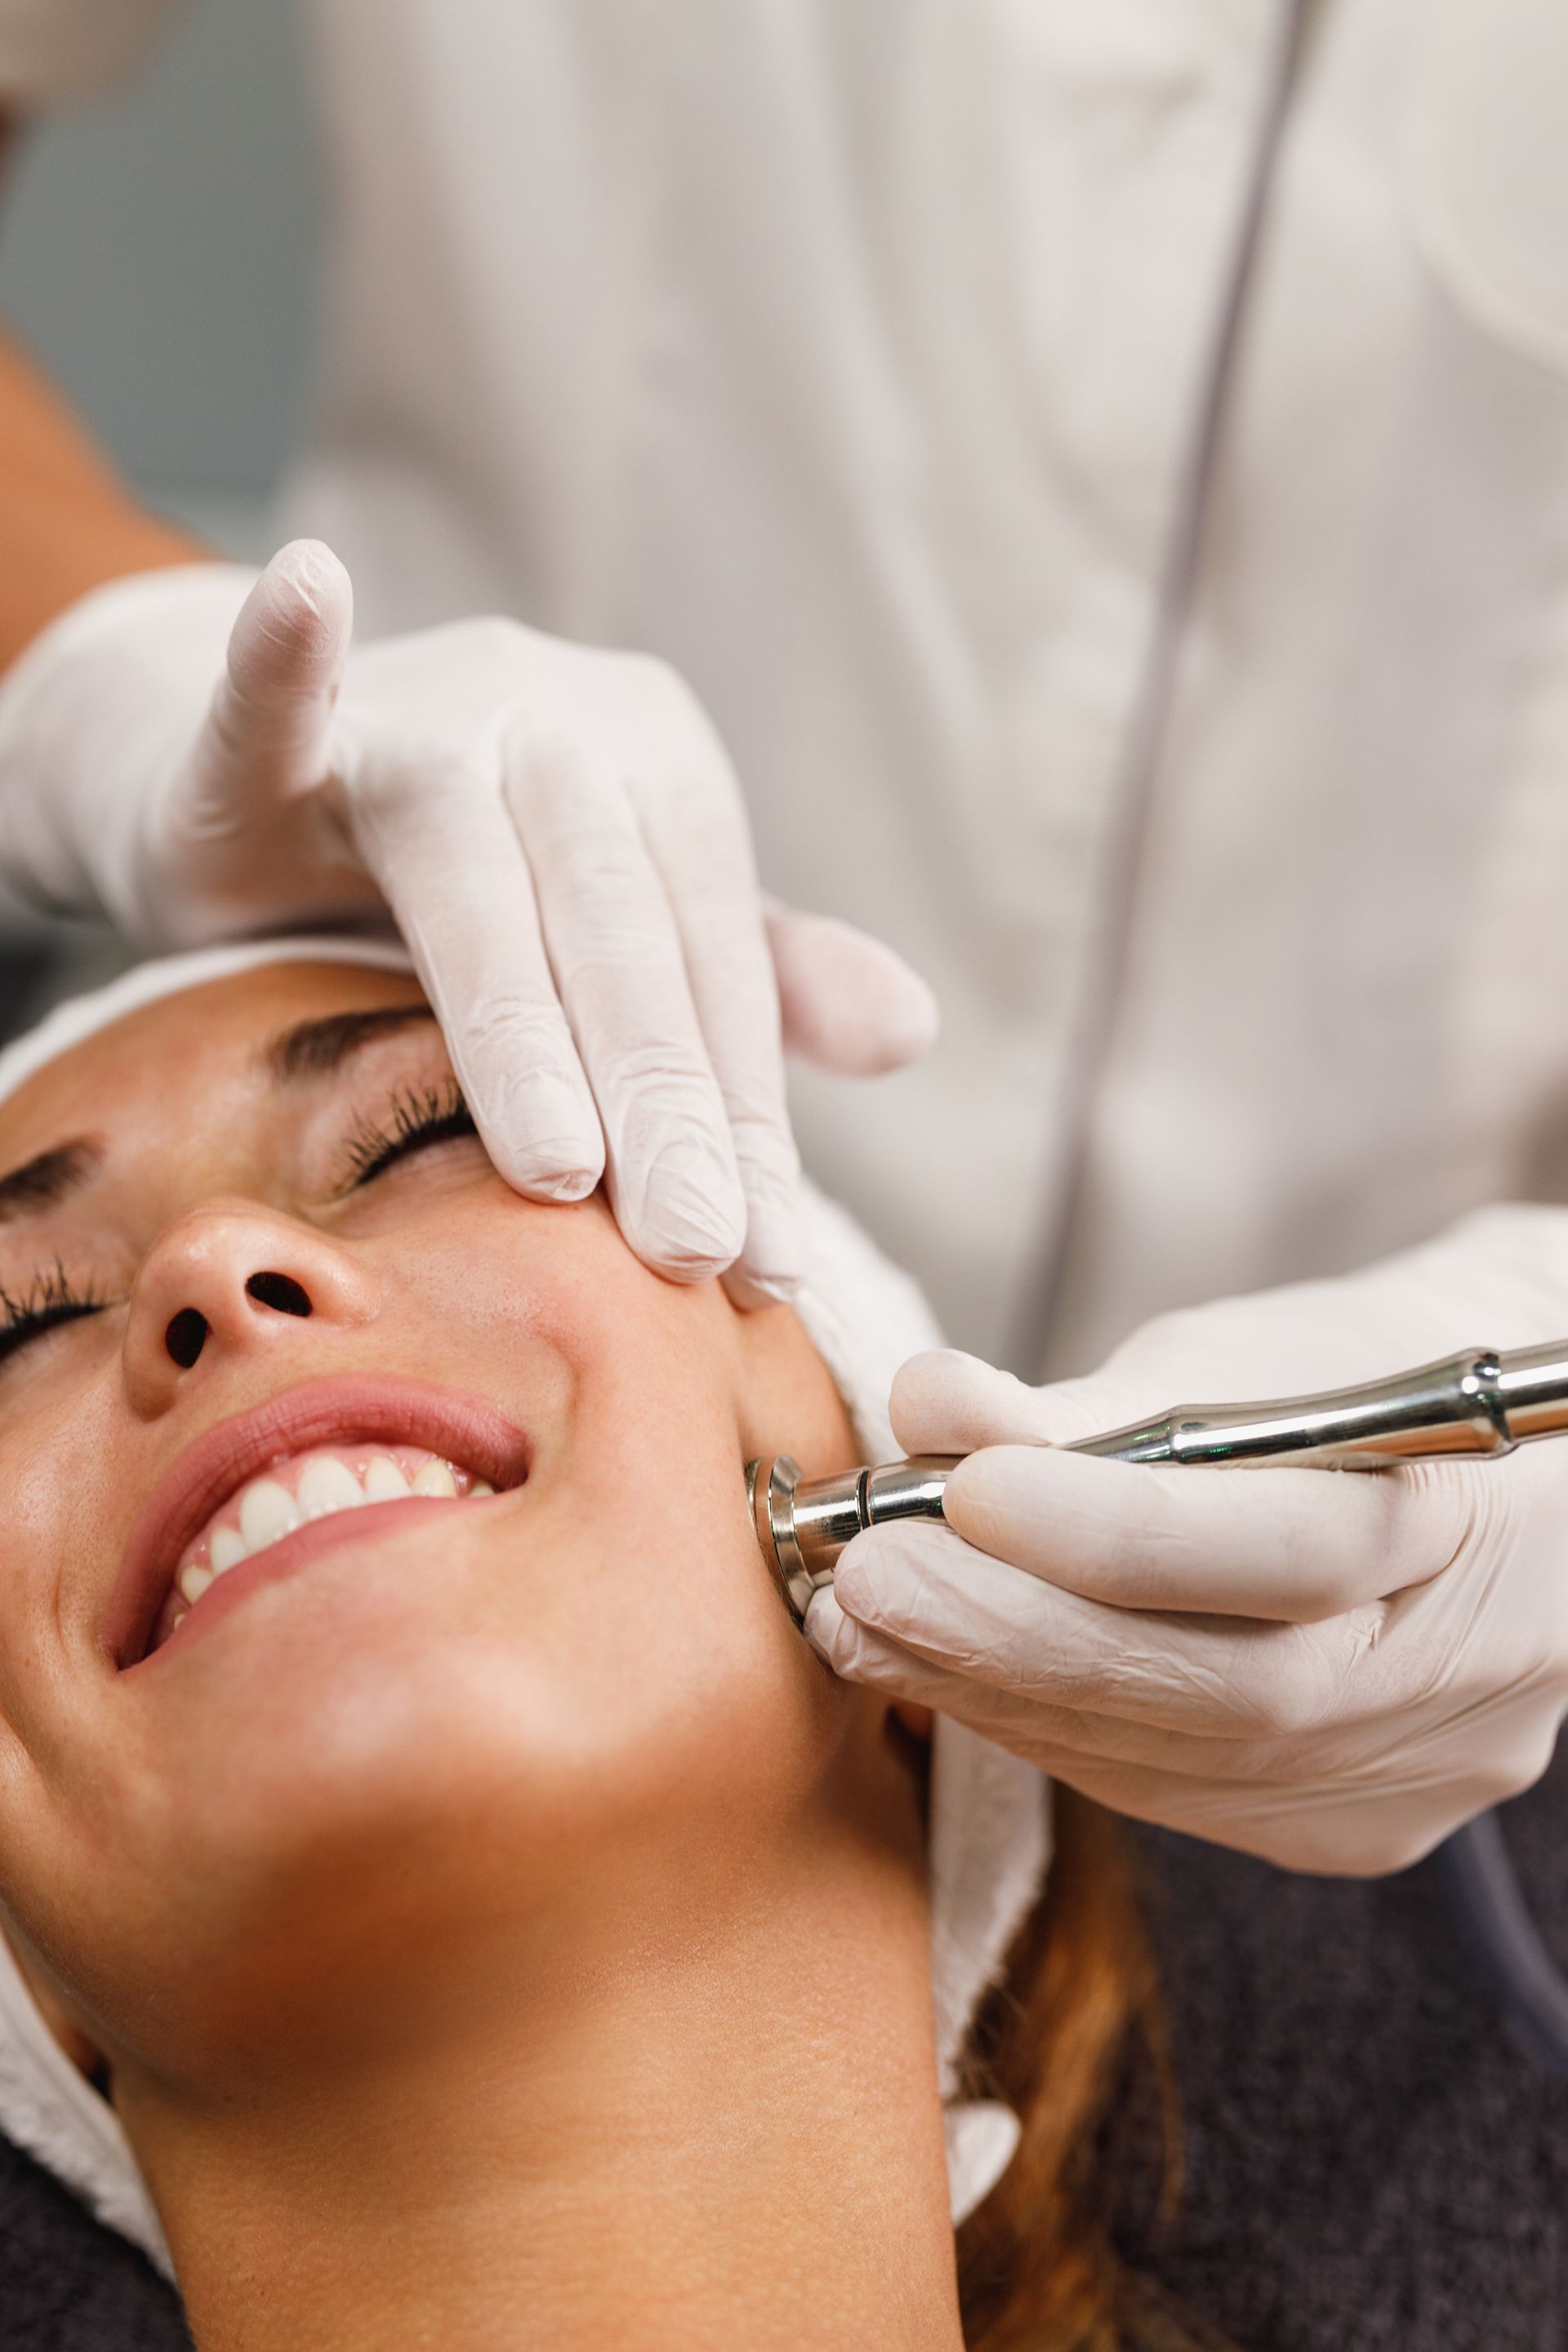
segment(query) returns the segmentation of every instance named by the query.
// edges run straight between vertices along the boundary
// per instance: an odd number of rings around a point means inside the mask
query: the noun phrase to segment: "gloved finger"
[[[361,772],[346,812],[362,855],[389,904],[446,1037],[458,1080],[496,1169],[520,1192],[541,1201],[576,1201],[591,1193],[604,1171],[605,1148],[598,1117],[550,970],[527,860],[491,778],[458,761],[382,757]]]
[[[670,904],[619,777],[606,761],[574,739],[518,730],[504,745],[505,795],[534,877],[542,929],[563,1006],[597,1106],[605,1138],[607,1196],[627,1243],[647,1264],[674,1280],[697,1281],[722,1274],[741,1254],[746,1237],[746,1204],[722,1096],[699,1023]]]
[[[1468,1490],[1458,1480],[1415,1479],[1399,1471],[1352,1475],[1272,1467],[1254,1473],[1129,1465],[1040,1446],[1003,1445],[970,1454],[951,1474],[942,1503],[947,1522],[967,1543],[1065,1590],[1124,1609],[1225,1614],[1304,1623],[1327,1619],[1438,1574],[1452,1561],[1470,1523]]]
[[[809,1605],[805,1631],[818,1654],[842,1678],[941,1713],[1114,1811],[1172,1826],[1198,1829],[1237,1819],[1237,1775],[1213,1776],[1190,1771],[1189,1744],[1169,1730],[1158,1735],[1163,1751],[1150,1762],[1121,1756],[1079,1736],[1073,1717],[1046,1719],[1035,1704],[952,1673],[846,1617],[826,1588]],[[1280,1790],[1258,1782],[1240,1805],[1248,1821],[1270,1822],[1280,1807]],[[1069,1736],[1056,1737],[1057,1723],[1066,1719]],[[1236,1742],[1237,1757],[1249,1757],[1251,1749]]]
[[[787,1109],[778,997],[739,793],[718,743],[699,738],[689,743],[686,774],[663,778],[661,790],[633,796],[641,829],[673,913],[694,1010],[728,1120],[745,1208],[745,1237],[740,1255],[724,1277],[728,1293],[740,1307],[765,1305],[792,1297],[804,1274],[806,1248],[797,1152]]]
[[[1247,1740],[1295,1738],[1390,1705],[1390,1674],[1374,1656],[1391,1604],[1376,1603],[1314,1625],[1148,1613],[1104,1605],[1043,1581],[967,1545],[951,1528],[909,1521],[857,1536],[836,1564],[835,1593],[845,1614],[970,1680],[1024,1699],[1135,1721],[1194,1736]]]
[[[804,1633],[821,1661],[842,1679],[882,1692],[890,1698],[952,1716],[1018,1753],[1033,1757],[1036,1745],[1044,1744],[1049,1732],[1037,1703],[964,1675],[941,1659],[911,1648],[876,1627],[862,1622],[844,1609],[833,1586],[824,1586],[812,1597],[805,1618]]]
[[[1143,1767],[1159,1773],[1206,1774],[1219,1782],[1268,1772],[1271,1759],[1288,1774],[1288,1745],[1200,1735],[1023,1696],[974,1678],[858,1621],[844,1610],[831,1586],[812,1597],[804,1629],[818,1656],[841,1678],[877,1689],[907,1704],[937,1709],[1036,1762],[1050,1758],[1049,1769],[1071,1780],[1076,1767]]]
[[[1267,1811],[1289,1814],[1297,1804],[1293,1792],[1310,1784],[1321,1799],[1325,1749],[1314,1736],[1226,1737],[1098,1713],[996,1688],[853,1618],[829,1586],[812,1598],[805,1633],[822,1661],[844,1679],[878,1689],[890,1698],[942,1712],[1091,1794],[1110,1785],[1149,1792],[1151,1815],[1175,1822],[1168,1784],[1205,1785],[1215,1811],[1225,1811],[1224,1792],[1241,1784],[1275,1792]],[[1375,1695],[1334,1722],[1331,1759],[1334,1786],[1349,1794],[1365,1786],[1388,1796],[1391,1738],[1410,1757],[1425,1759],[1433,1786],[1448,1789],[1464,1778],[1473,1811],[1530,1785],[1550,1760],[1552,1739],[1541,1743],[1539,1715],[1526,1716],[1519,1737],[1487,1743],[1486,1756],[1500,1768],[1487,1780],[1458,1773],[1444,1739],[1454,1716],[1444,1694],[1419,1697],[1420,1678],[1397,1669],[1392,1676],[1378,1671]],[[1419,1775],[1407,1769],[1404,1776],[1414,1794]],[[1123,1811],[1142,1808],[1117,1796]]]
[[[352,636],[353,593],[349,573],[330,548],[318,541],[291,541],[273,557],[240,608],[229,642],[225,677],[218,686],[192,770],[199,798],[188,819],[196,831],[226,837],[243,831],[259,811],[270,811],[316,788],[327,771],[333,709]]]
[[[1492,1799],[1462,1778],[1390,1784],[1386,1755],[1379,1770],[1359,1780],[1319,1774],[1285,1782],[1255,1777],[1231,1781],[1140,1766],[1125,1767],[1070,1757],[1056,1761],[1047,1752],[1030,1760],[1110,1810],[1257,1857],[1293,1872],[1343,1877],[1380,1876],[1409,1868]]]
[[[893,1432],[906,1453],[967,1453],[984,1446],[1005,1444],[1065,1444],[1125,1423],[1139,1408],[1092,1378],[1061,1382],[1041,1389],[1029,1386],[1010,1373],[956,1349],[932,1349],[908,1360],[896,1374],[889,1403]]]
[[[936,999],[929,986],[892,948],[837,919],[796,911],[769,898],[763,901],[779,996],[784,1051],[835,1076],[868,1077],[888,1074],[919,1059],[934,1043],[940,1024]]]
[[[806,1614],[806,1635],[825,1663],[846,1679],[944,1714],[1111,1810],[1297,1868],[1337,1874],[1374,1874],[1405,1867],[1431,1848],[1465,1814],[1490,1800],[1485,1789],[1457,1790],[1446,1769],[1392,1814],[1387,1802],[1386,1759],[1382,1748],[1360,1775],[1337,1761],[1331,1788],[1318,1775],[1303,1779],[1297,1746],[1189,1738],[1168,1729],[1143,1731],[1131,1726],[1125,1745],[1109,1719],[1047,1708],[952,1672],[846,1616],[830,1587],[815,1597]]]
[[[1157,1767],[1102,1763],[1071,1752],[1058,1756],[1047,1748],[1028,1757],[1039,1769],[1114,1812],[1174,1830],[1299,1873],[1371,1877],[1402,1870],[1424,1857],[1466,1814],[1436,1789],[1411,1805],[1390,1811],[1386,1784],[1380,1780],[1352,1789],[1320,1780],[1282,1784],[1255,1778],[1223,1780]]]

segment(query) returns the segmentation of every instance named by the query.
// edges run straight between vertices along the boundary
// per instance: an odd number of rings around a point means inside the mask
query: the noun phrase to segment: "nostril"
[[[209,1328],[205,1318],[196,1310],[188,1308],[177,1313],[167,1326],[164,1337],[165,1351],[180,1369],[189,1369],[196,1362],[204,1348]]]
[[[309,1318],[313,1311],[310,1296],[298,1282],[283,1274],[270,1271],[263,1271],[253,1275],[246,1284],[247,1294],[259,1304],[282,1314],[301,1318]]]

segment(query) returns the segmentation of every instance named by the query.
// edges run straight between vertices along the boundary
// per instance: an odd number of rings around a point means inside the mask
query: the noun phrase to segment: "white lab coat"
[[[1083,1004],[1123,768],[1280,10],[1276,0],[309,0],[337,210],[316,424],[285,497],[287,528],[321,531],[353,568],[364,627],[396,629],[491,606],[569,635],[657,648],[684,669],[715,713],[745,781],[768,884],[892,938],[940,990],[947,1034],[924,1067],[870,1090],[803,1080],[797,1118],[808,1161],[928,1283],[951,1329],[983,1351],[1002,1348],[1063,1166],[1064,1072]],[[1159,751],[1114,1035],[1092,1098],[1088,1176],[1052,1361],[1083,1365],[1146,1312],[1216,1292],[1359,1262],[1498,1194],[1560,1195],[1568,1182],[1568,16],[1562,0],[1325,0],[1298,82],[1229,389],[1173,706]],[[57,77],[73,19],[92,47],[103,0],[0,0],[0,88]]]

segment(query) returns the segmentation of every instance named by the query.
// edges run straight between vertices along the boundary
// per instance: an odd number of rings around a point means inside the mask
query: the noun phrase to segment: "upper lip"
[[[137,1516],[115,1579],[102,1628],[104,1644],[117,1666],[141,1658],[184,1550],[220,1505],[269,1462],[312,1447],[367,1439],[424,1446],[472,1470],[501,1490],[526,1478],[531,1453],[526,1436],[506,1415],[481,1400],[424,1381],[387,1375],[350,1375],[311,1379],[211,1427],[191,1443],[161,1476]]]

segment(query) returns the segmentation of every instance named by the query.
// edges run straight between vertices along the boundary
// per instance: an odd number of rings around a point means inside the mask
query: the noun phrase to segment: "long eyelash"
[[[0,1361],[28,1341],[62,1324],[100,1311],[112,1302],[91,1280],[79,1289],[68,1274],[61,1260],[57,1259],[52,1266],[36,1276],[25,1293],[16,1296],[0,1285]]]
[[[450,1139],[472,1137],[479,1131],[457,1081],[449,1076],[435,1086],[403,1088],[393,1096],[383,1123],[363,1119],[351,1138],[346,1153],[348,1176],[341,1190],[345,1192],[366,1184],[396,1160],[413,1151]]]

